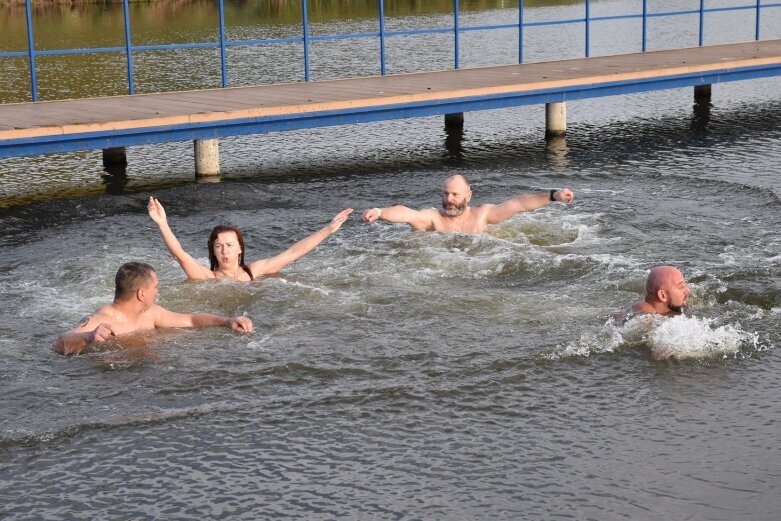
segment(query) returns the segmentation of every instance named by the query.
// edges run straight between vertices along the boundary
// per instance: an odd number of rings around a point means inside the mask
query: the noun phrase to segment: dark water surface
[[[774,79],[715,85],[711,104],[694,106],[691,89],[568,103],[570,128],[566,141],[544,142],[542,106],[467,114],[463,134],[447,134],[440,117],[224,140],[221,145],[224,176],[218,184],[194,182],[190,143],[131,148],[127,173],[103,172],[98,152],[1,161],[0,356],[0,516],[4,519],[266,519],[643,519],[776,520],[779,508],[781,392],[781,197],[781,81]],[[457,170],[474,180],[475,203],[498,202],[520,193],[569,185],[577,201],[516,216],[481,236],[414,233],[404,226],[360,223],[356,216],[311,254],[275,276],[248,284],[186,282],[145,212],[148,195],[159,196],[185,249],[205,262],[207,233],[216,223],[231,222],[243,228],[250,260],[272,255],[326,224],[340,209],[406,204],[418,208],[437,206],[442,180]],[[52,339],[111,298],[115,269],[129,259],[155,264],[161,280],[159,303],[174,310],[249,315],[257,331],[244,337],[221,329],[158,332],[118,341],[81,357],[65,358],[51,353]],[[612,313],[640,297],[649,267],[671,263],[683,270],[694,292],[687,315],[650,324],[612,322]],[[657,348],[694,357],[684,362],[654,361],[649,353]],[[481,16],[510,16],[499,9]],[[502,47],[486,39],[484,49]]]

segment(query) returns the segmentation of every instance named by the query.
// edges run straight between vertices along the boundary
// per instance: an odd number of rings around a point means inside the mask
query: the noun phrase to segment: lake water
[[[569,131],[566,139],[545,143],[543,106],[467,114],[463,133],[445,131],[441,117],[226,139],[221,142],[221,182],[195,182],[190,143],[130,148],[127,172],[103,171],[99,151],[0,161],[0,288],[4,300],[0,319],[0,516],[4,519],[267,519],[644,519],[775,520],[779,509],[781,390],[781,197],[781,79],[715,84],[711,104],[694,104],[691,88],[568,103]],[[160,198],[185,249],[205,262],[208,231],[226,221],[244,229],[249,260],[270,256],[323,226],[343,207],[362,209],[401,203],[417,208],[438,206],[442,181],[456,171],[473,179],[474,204],[503,201],[516,194],[570,186],[577,201],[516,216],[480,236],[416,233],[401,225],[362,224],[356,215],[315,251],[277,275],[248,284],[187,282],[144,211],[150,193]],[[68,359],[51,353],[51,340],[112,297],[115,269],[128,259],[153,263],[161,279],[159,304],[175,310],[249,315],[257,330],[246,337],[220,329],[158,332],[111,343],[104,349]],[[687,314],[650,325],[614,323],[612,314],[641,297],[647,271],[656,264],[677,265],[693,290]],[[392,71],[446,68],[452,40],[437,35],[422,46],[419,40],[394,44]],[[466,66],[512,62],[512,33],[472,32],[462,43]],[[552,28],[528,32],[529,61],[582,54],[582,30],[572,27],[555,47]],[[696,22],[688,18],[657,27],[651,48],[696,45]],[[638,51],[636,24],[595,39],[592,54]],[[345,74],[344,44],[324,46],[313,70],[317,79]],[[394,23],[446,26],[450,15],[436,10],[396,15]],[[709,34],[726,40],[745,27],[742,13],[713,20]],[[322,31],[359,31],[369,18],[330,16],[318,22]],[[160,76],[199,86],[185,63],[158,62]],[[516,11],[497,6],[467,12],[474,24],[510,19]],[[531,6],[537,20],[572,16],[582,5]],[[695,356],[687,361],[654,361],[650,352],[663,348]],[[634,2],[594,2],[603,13],[637,9]],[[264,50],[251,49],[243,70],[260,70]],[[261,33],[270,26],[248,22],[238,30]],[[171,31],[186,42],[203,34]],[[781,22],[768,16],[768,39]],[[276,30],[295,31],[283,17]]]

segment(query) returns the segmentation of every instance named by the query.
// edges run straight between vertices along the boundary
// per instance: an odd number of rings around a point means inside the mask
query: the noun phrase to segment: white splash
[[[679,360],[735,356],[742,349],[760,349],[758,333],[744,331],[739,324],[716,325],[714,319],[680,316],[670,318],[656,315],[640,315],[632,318],[623,324],[618,324],[611,319],[596,331],[583,334],[578,340],[559,347],[556,352],[545,356],[550,359],[558,359],[570,357],[586,357],[596,354],[613,352],[623,347],[643,349],[648,349],[655,360]]]
[[[296,281],[287,280],[287,279],[279,277],[280,278],[275,278],[265,279],[270,284],[279,284],[285,286],[285,285],[300,289],[306,290],[320,294],[326,296],[330,295],[330,291],[326,289]]]
[[[556,359],[572,357],[587,357],[593,354],[606,353],[612,352],[619,348],[623,343],[623,338],[618,328],[613,325],[611,321],[595,333],[590,333],[582,334],[578,340],[560,347],[558,351],[545,357],[549,359]]]
[[[714,319],[691,317],[682,315],[670,318],[666,317],[645,315],[632,318],[621,328],[621,334],[626,344],[632,346],[645,346],[649,348],[653,358],[659,360],[674,359],[678,360],[711,357],[724,357],[737,354],[742,347],[750,347],[757,349],[759,340],[758,334],[742,330],[740,324],[728,324],[717,326]]]

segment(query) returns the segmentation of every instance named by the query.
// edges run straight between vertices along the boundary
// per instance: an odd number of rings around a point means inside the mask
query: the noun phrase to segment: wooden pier
[[[106,149],[171,141],[193,140],[201,143],[207,170],[219,160],[215,141],[221,137],[444,114],[457,123],[462,112],[535,104],[559,104],[570,100],[692,86],[707,95],[710,84],[781,75],[781,39],[741,43],[526,64],[314,82],[29,103],[0,105],[0,158],[91,149]],[[566,112],[563,106],[549,106],[546,128],[552,134],[566,131]]]

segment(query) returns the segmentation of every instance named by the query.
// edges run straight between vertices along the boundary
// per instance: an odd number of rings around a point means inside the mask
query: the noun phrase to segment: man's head
[[[671,266],[658,266],[651,270],[646,281],[646,295],[645,300],[655,307],[665,306],[669,312],[680,314],[683,308],[688,305],[688,297],[690,293],[690,288],[686,285],[683,274],[677,269]]]
[[[126,301],[135,298],[137,298],[149,306],[153,303],[157,293],[158,280],[154,268],[148,264],[139,262],[130,262],[122,265],[117,272],[115,279],[115,302]]]
[[[442,202],[444,214],[450,217],[456,217],[462,215],[471,200],[472,194],[470,184],[467,178],[459,173],[448,178],[444,184],[442,194]]]

